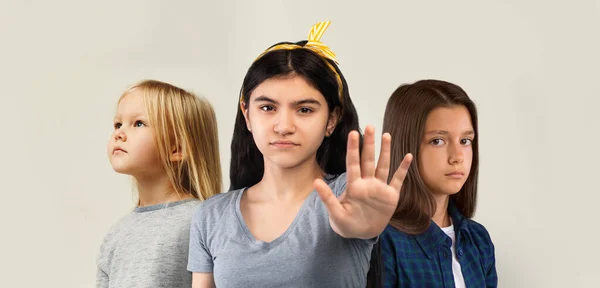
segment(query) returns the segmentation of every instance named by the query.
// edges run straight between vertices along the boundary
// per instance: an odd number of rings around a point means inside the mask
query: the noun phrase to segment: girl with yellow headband
[[[390,134],[383,134],[380,159],[375,163],[374,129],[368,126],[361,141],[356,110],[349,96],[347,84],[336,63],[335,54],[319,40],[330,22],[321,22],[312,27],[308,41],[275,44],[257,58],[249,69],[243,82],[231,149],[230,192],[217,195],[202,203],[194,214],[191,227],[188,268],[193,274],[193,287],[342,287],[364,287],[373,245],[390,220],[398,202],[401,186],[413,156],[407,154],[388,185],[390,153]]]

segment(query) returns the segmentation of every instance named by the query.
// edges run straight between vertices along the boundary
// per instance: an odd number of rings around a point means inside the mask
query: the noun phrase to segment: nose
[[[464,160],[464,157],[463,146],[456,144],[450,144],[452,145],[448,145],[450,151],[449,152],[449,163],[453,165],[458,164],[462,164]]]
[[[124,130],[123,129],[119,129],[115,131],[114,136],[115,141],[121,141],[125,142],[127,139],[127,137]]]
[[[296,128],[294,122],[294,117],[292,112],[286,111],[283,109],[281,109],[285,111],[280,111],[277,116],[276,121],[274,125],[274,131],[279,134],[283,135],[292,134],[295,132]]]

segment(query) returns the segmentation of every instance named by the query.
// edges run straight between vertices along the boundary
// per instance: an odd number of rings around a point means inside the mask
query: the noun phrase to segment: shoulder
[[[388,224],[382,233],[382,236],[384,236],[387,238],[408,238],[411,236],[410,235],[406,233],[401,231],[390,224]]]
[[[200,251],[198,247],[203,247],[203,249],[208,249],[215,238],[219,242],[225,237],[223,233],[226,233],[236,225],[232,222],[235,217],[231,217],[236,214],[236,201],[243,190],[239,189],[230,191],[215,195],[199,204],[192,217],[190,228],[190,248],[193,244],[197,248],[189,251]]]
[[[233,205],[237,199],[237,198],[243,191],[245,189],[239,189],[221,193],[213,196],[199,204],[196,210],[196,214],[203,211],[207,211],[226,208]]]
[[[347,175],[345,171],[344,173],[336,175],[327,175],[324,180],[326,181],[335,195],[339,196],[345,191],[347,183]]]
[[[99,266],[105,265],[108,260],[112,255],[114,248],[118,244],[120,236],[122,231],[127,231],[131,226],[133,222],[133,212],[132,212],[124,216],[123,216],[110,226],[108,230],[105,234],[101,243],[97,260]]]
[[[479,252],[484,258],[484,260],[493,262],[495,258],[495,248],[489,232],[483,225],[471,219],[466,219],[468,226],[472,242],[477,248]]]
[[[190,199],[184,203],[157,211],[157,215],[138,215],[139,218],[148,220],[139,223],[142,226],[146,225],[152,227],[160,227],[167,228],[174,233],[177,231],[181,233],[189,233],[190,223],[195,212],[202,202],[197,199]],[[145,229],[144,227],[140,227],[138,228]]]
[[[190,218],[201,204],[203,202],[197,199],[193,199],[189,201],[179,205],[172,207],[168,208],[172,210],[172,214],[177,217]]]
[[[235,211],[235,204],[238,196],[242,193],[243,189],[239,189],[218,194],[200,203],[196,207],[191,220],[195,223],[217,223],[220,218],[228,211]]]
[[[469,228],[470,233],[472,237],[475,242],[488,243],[492,246],[492,242],[491,237],[488,231],[485,227],[485,226],[472,219],[465,219]]]
[[[395,271],[397,263],[403,259],[408,259],[414,250],[414,246],[410,244],[412,240],[410,235],[401,231],[389,224],[382,233],[379,238],[379,243],[381,251],[381,258],[384,266]]]
[[[104,237],[103,244],[111,239],[115,238],[120,232],[124,230],[129,228],[132,224],[134,219],[134,212],[131,212],[124,216],[123,216],[110,226],[106,233]]]
[[[402,246],[407,245],[403,243],[409,242],[411,238],[411,235],[401,231],[394,227],[389,223],[380,236],[380,239],[382,247],[394,247],[400,245]]]
[[[198,199],[190,199],[189,201],[178,206],[181,206],[177,208],[184,212],[191,211],[195,211],[198,206],[202,203],[202,201]]]

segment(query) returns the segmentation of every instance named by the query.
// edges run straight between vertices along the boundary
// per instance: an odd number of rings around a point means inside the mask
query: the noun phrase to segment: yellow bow
[[[310,50],[324,58],[333,61],[336,65],[338,64],[335,53],[326,45],[320,41],[321,38],[331,23],[330,21],[324,21],[316,23],[312,26],[308,36],[308,42],[303,46],[295,44],[282,44],[274,46],[266,50],[257,57],[255,61],[259,59],[267,53],[277,50],[291,50],[304,48]],[[324,61],[334,74],[335,74],[338,86],[338,90],[340,102],[343,102],[343,84],[340,75],[332,64],[328,61]],[[240,107],[243,101],[243,94],[240,97]]]
[[[305,48],[310,50],[327,59],[331,60],[335,63],[338,64],[335,53],[326,45],[320,41],[321,38],[331,23],[330,21],[323,21],[317,23],[311,27],[308,38],[308,42],[303,46],[295,44],[282,44],[274,46],[268,49],[258,56],[255,60],[256,61],[267,53],[272,51],[279,50],[292,50],[301,48]]]

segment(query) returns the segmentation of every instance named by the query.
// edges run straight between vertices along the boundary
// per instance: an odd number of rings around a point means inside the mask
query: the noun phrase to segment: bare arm
[[[214,288],[215,286],[213,275],[213,273],[193,273],[192,284],[192,288]]]

